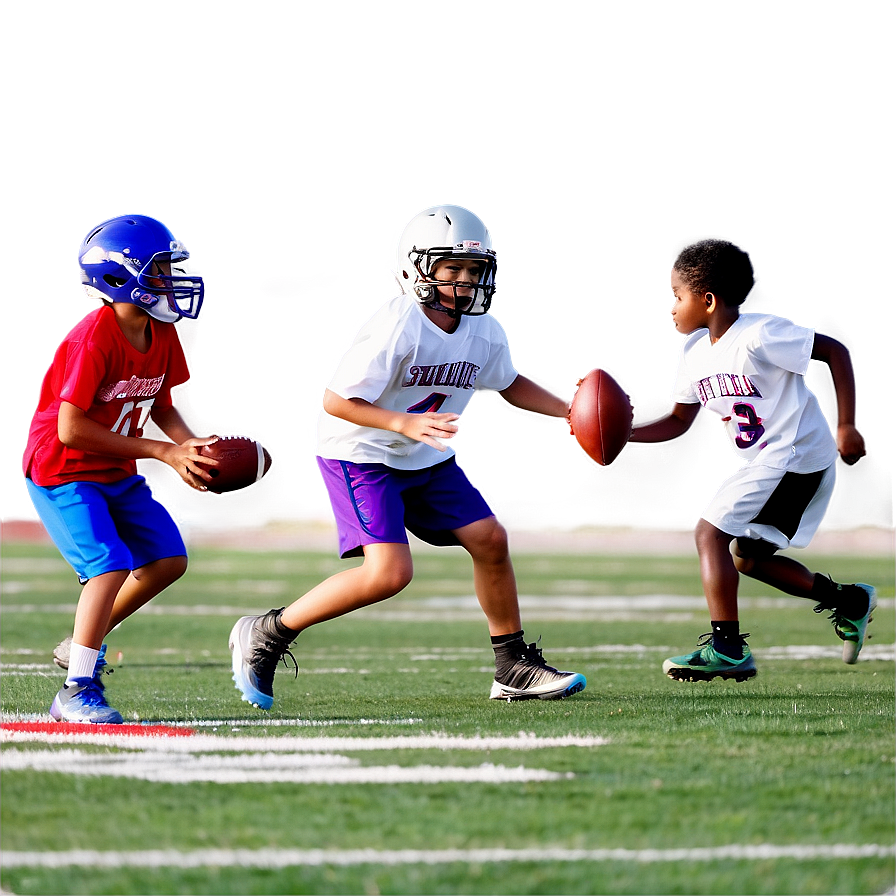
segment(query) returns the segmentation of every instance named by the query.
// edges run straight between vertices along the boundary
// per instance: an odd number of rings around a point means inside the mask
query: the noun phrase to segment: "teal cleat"
[[[666,659],[663,664],[663,672],[672,679],[682,681],[708,681],[719,678],[741,682],[756,676],[757,670],[749,648],[745,642],[743,648],[744,654],[741,660],[732,659],[717,652],[712,645],[712,634],[704,634],[698,642],[698,649],[690,654]]]
[[[872,613],[877,605],[876,591],[871,585],[859,583],[853,586],[841,586],[845,589],[851,587],[862,591],[868,596],[868,607],[864,615],[854,619],[846,617],[836,608],[832,609],[829,618],[834,626],[836,634],[843,642],[842,658],[844,663],[849,664],[856,663],[866,637],[867,626],[872,620]],[[819,613],[827,609],[819,605],[813,609]]]

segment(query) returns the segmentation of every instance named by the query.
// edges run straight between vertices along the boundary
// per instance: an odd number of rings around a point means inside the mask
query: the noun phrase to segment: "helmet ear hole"
[[[112,287],[117,289],[122,287],[127,283],[126,279],[114,276],[110,274],[103,275],[103,280]]]

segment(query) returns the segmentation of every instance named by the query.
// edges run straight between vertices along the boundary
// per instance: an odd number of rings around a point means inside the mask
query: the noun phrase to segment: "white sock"
[[[76,679],[93,678],[99,650],[88,648],[73,642],[71,648],[66,684],[71,684]]]

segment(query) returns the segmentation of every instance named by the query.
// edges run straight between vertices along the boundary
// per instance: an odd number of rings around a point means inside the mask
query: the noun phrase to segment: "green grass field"
[[[184,726],[195,736],[128,740],[93,737],[82,742],[21,740],[5,730],[2,751],[2,886],[13,893],[356,893],[881,894],[894,885],[894,566],[892,557],[815,557],[803,551],[800,559],[838,579],[873,582],[882,600],[859,664],[844,666],[832,627],[810,604],[745,581],[741,615],[760,673],[751,683],[688,684],[669,681],[659,670],[665,656],[690,650],[708,625],[694,557],[518,555],[515,559],[528,640],[539,638],[549,662],[585,673],[588,689],[566,701],[507,703],[486,700],[494,668],[484,621],[472,595],[469,560],[454,549],[416,554],[416,579],[400,597],[303,633],[294,648],[301,674],[280,667],[272,712],[265,714],[241,701],[231,682],[227,636],[237,616],[283,605],[344,564],[328,555],[195,548],[187,576],[108,638],[113,675],[106,679],[109,700],[128,720]],[[9,543],[2,545],[2,707],[4,723],[43,719],[63,676],[50,661],[51,648],[70,631],[77,590],[74,577],[52,547]]]

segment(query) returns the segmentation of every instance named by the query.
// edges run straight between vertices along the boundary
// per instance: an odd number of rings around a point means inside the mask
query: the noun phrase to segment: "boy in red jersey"
[[[154,498],[136,467],[136,459],[155,458],[172,466],[189,486],[203,491],[210,474],[202,467],[217,464],[197,453],[216,438],[196,438],[172,403],[171,389],[190,377],[174,323],[182,317],[197,318],[205,289],[201,278],[186,274],[182,265],[189,253],[159,221],[143,216],[123,216],[101,223],[86,236],[78,256],[87,293],[103,300],[104,306],[87,315],[67,336],[56,353],[42,385],[23,460],[27,486],[43,524],[82,582],[71,642],[58,646],[55,661],[69,671],[49,711],[57,721],[121,724],[122,716],[106,702],[100,675],[105,666],[105,635],[182,575],[187,567],[186,549],[173,519]],[[142,438],[143,427],[150,418],[172,442]]]

